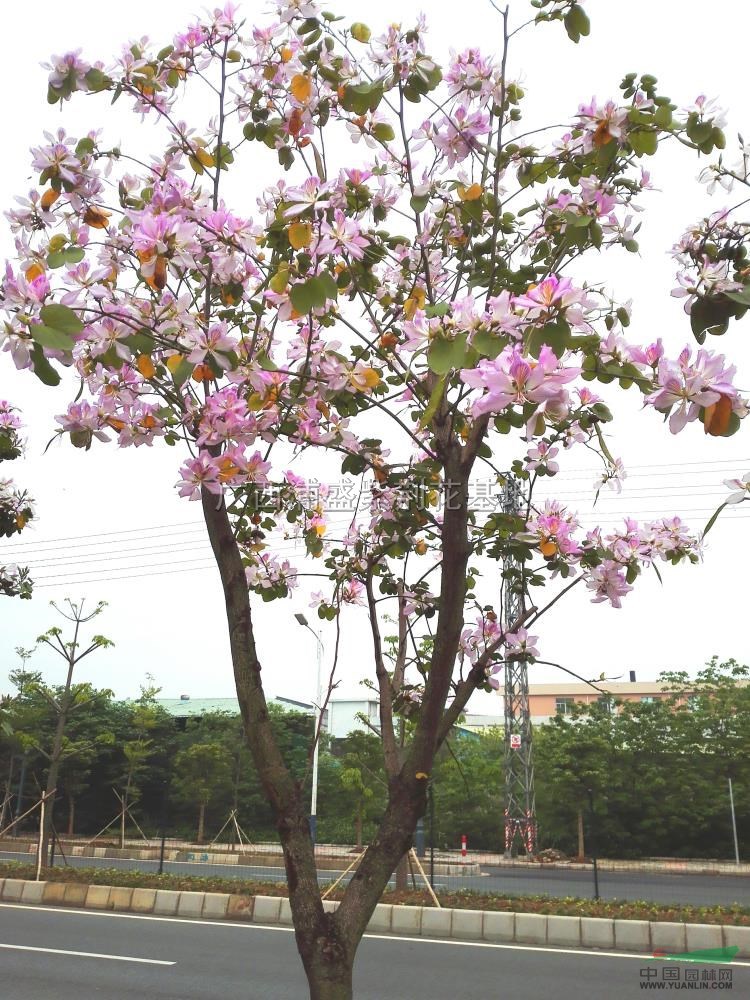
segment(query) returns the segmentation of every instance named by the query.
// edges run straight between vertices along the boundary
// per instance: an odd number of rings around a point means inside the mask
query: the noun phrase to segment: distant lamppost
[[[322,698],[321,686],[322,674],[322,662],[323,644],[319,634],[309,624],[304,614],[297,612],[294,616],[300,625],[308,629],[314,635],[317,645],[316,668],[316,686],[314,706],[314,742],[312,773],[312,783],[310,817],[309,823],[312,842],[314,847],[316,842],[317,822],[318,763],[319,757],[319,735],[322,730],[321,721],[322,710],[321,706]]]

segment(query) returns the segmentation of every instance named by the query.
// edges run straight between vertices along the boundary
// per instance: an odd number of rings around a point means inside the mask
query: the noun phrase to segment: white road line
[[[4,949],[24,951],[85,958],[97,959],[163,966],[174,966],[176,962],[149,959],[136,957],[94,953],[39,947],[0,943],[0,948]]]
[[[366,933],[363,938],[394,943],[404,942],[434,945],[559,954],[569,954],[583,957],[629,959],[643,962],[656,961],[650,953],[639,953],[517,944],[422,937],[388,934]],[[251,922],[231,921],[218,921],[90,910],[53,906],[48,907],[29,904],[0,903],[0,908],[43,911],[70,915],[156,921],[180,924],[184,926],[195,925],[237,930],[263,930],[293,933],[294,929],[290,926],[270,925]],[[750,961],[732,960],[731,967],[750,967]]]

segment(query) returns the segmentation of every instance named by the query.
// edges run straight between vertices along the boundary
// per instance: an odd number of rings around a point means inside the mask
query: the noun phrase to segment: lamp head
[[[294,616],[298,623],[303,626],[307,627],[309,623],[303,613],[295,613]]]

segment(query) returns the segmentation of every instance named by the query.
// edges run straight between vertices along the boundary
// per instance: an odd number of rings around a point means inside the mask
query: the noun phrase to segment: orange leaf
[[[43,192],[40,203],[43,210],[49,209],[59,197],[59,193],[50,187]]]
[[[205,147],[197,146],[196,147],[193,154],[198,161],[205,167],[212,167],[216,164],[213,156]]]
[[[725,435],[728,429],[732,412],[732,400],[727,396],[721,395],[717,402],[706,407],[704,411],[704,432],[712,436],[721,436]]]
[[[111,214],[100,207],[94,206],[89,206],[84,213],[83,222],[93,228],[102,229],[106,228]]]
[[[146,378],[152,378],[156,373],[156,368],[150,355],[146,354],[140,354],[136,360],[136,366],[139,372]]]
[[[404,313],[407,319],[412,319],[417,309],[423,309],[426,301],[426,290],[418,285],[413,291],[410,297],[405,300],[404,305]]]
[[[293,97],[301,103],[306,103],[310,98],[312,94],[312,79],[306,74],[296,74],[290,82],[290,91]]]
[[[312,240],[312,227],[310,223],[298,222],[290,226],[287,233],[290,244],[296,251],[309,246]]]
[[[25,272],[26,281],[33,282],[37,278],[44,274],[44,268],[38,263],[33,263]]]
[[[463,186],[457,188],[460,201],[473,201],[481,198],[483,190],[480,184],[475,183],[467,187]]]

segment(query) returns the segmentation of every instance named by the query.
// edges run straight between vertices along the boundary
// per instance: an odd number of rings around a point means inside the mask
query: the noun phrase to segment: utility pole
[[[317,841],[317,808],[319,757],[319,745],[323,730],[322,719],[322,704],[323,700],[322,687],[322,664],[323,644],[319,633],[311,627],[304,614],[297,612],[294,616],[298,623],[312,632],[316,640],[316,689],[314,707],[314,741],[312,767],[312,782],[310,815],[309,819],[310,831],[313,846],[314,848]]]
[[[535,803],[532,734],[529,706],[527,661],[510,657],[505,659],[504,678],[504,709],[505,731],[504,765],[505,773],[504,818],[505,831],[504,844],[506,858],[513,855],[518,840],[529,855],[536,852],[537,831]],[[524,614],[524,595],[513,579],[507,579],[508,572],[518,568],[518,562],[507,554],[503,562],[504,573],[503,596],[503,628],[508,629]],[[520,485],[516,478],[508,474],[504,484],[501,502],[504,514],[519,515],[523,500]]]

